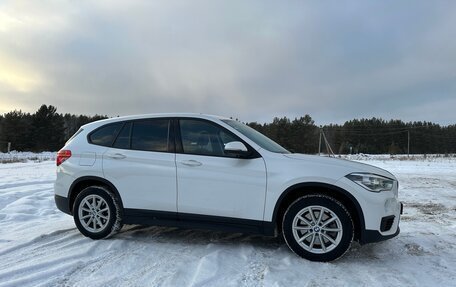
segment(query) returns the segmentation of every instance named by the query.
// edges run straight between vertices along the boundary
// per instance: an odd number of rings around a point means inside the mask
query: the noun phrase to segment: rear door
[[[144,119],[126,122],[112,145],[103,155],[103,169],[105,178],[114,184],[122,198],[124,208],[131,209],[176,212],[177,191],[176,186],[176,173],[173,130],[172,120],[168,118],[156,118],[152,119]]]

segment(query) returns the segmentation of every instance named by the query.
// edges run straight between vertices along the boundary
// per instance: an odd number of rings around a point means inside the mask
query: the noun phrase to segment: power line
[[[407,130],[392,132],[376,132],[378,131],[372,132],[366,131],[362,132],[358,132],[344,131],[336,131],[338,132],[344,132],[345,135],[352,135],[365,136],[369,136],[386,135],[401,134],[409,131]],[[326,132],[331,132],[327,130]]]
[[[395,127],[385,126],[357,126],[356,128],[352,128],[349,126],[344,127],[344,126],[333,127],[329,126],[326,126],[322,128],[327,130],[348,131],[355,131],[365,132],[366,130],[373,129],[383,129],[400,131],[404,131],[414,129],[427,129],[436,128],[445,129],[445,128],[434,126],[408,126],[393,128]]]

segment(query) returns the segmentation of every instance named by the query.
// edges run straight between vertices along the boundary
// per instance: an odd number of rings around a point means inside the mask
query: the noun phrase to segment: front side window
[[[163,152],[168,152],[169,139],[170,127],[170,119],[151,119],[149,120],[138,120],[133,123],[133,128],[131,134],[131,149],[138,150],[150,151]]]
[[[224,151],[224,147],[226,143],[234,141],[241,141],[238,138],[224,129],[214,124],[205,121],[189,119],[183,119],[179,121],[182,143],[183,152],[189,154],[217,156],[227,156]]]
[[[107,125],[100,128],[99,128],[89,135],[90,143],[103,146],[111,146],[115,138],[122,127],[123,126],[123,122],[117,122],[119,123],[107,124]]]

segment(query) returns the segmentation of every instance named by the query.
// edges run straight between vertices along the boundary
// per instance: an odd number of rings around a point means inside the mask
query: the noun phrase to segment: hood
[[[356,172],[360,172],[376,174],[382,176],[396,180],[395,176],[389,172],[383,169],[367,164],[352,161],[348,160],[328,157],[319,156],[302,154],[283,154],[283,156],[291,160],[303,161],[310,162],[322,166],[327,166],[328,169],[334,168],[347,170],[346,171],[347,174]]]

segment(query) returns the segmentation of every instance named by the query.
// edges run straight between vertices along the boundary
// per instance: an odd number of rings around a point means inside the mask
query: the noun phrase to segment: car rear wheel
[[[300,198],[295,201],[289,206],[284,215],[282,226],[283,235],[287,244],[293,252],[302,257],[312,261],[331,261],[340,257],[348,251],[354,236],[354,231],[353,222],[349,213],[342,203],[331,197],[323,195],[308,195]]]
[[[73,208],[73,215],[76,226],[82,234],[93,239],[98,239],[107,238],[121,229],[122,223],[120,208],[116,198],[104,187],[98,186],[91,186],[80,192],[76,198]]]

